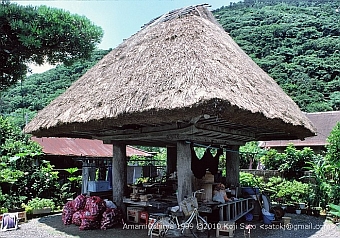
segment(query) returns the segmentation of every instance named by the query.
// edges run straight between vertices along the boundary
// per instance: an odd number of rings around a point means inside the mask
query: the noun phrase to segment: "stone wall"
[[[250,173],[257,176],[263,177],[265,182],[269,180],[269,178],[274,177],[280,177],[284,178],[285,177],[284,173],[277,170],[265,170],[247,169],[240,169],[241,172],[245,172]],[[312,176],[312,172],[307,171],[302,174],[303,177],[302,182],[306,183],[310,182],[311,183],[315,182],[313,177]]]

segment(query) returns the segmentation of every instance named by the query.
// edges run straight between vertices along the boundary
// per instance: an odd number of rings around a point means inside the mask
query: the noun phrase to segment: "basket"
[[[197,198],[191,197],[187,198],[185,198],[181,203],[180,201],[180,206],[185,216],[189,216],[193,212],[195,208],[198,208],[198,205]]]

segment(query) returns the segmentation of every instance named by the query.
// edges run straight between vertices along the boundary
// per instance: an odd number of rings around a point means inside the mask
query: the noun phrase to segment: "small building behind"
[[[315,127],[317,132],[315,137],[308,137],[303,140],[282,140],[262,141],[259,145],[263,148],[268,148],[275,149],[279,152],[283,152],[289,144],[293,144],[297,149],[301,149],[305,147],[310,147],[314,152],[319,154],[325,151],[328,137],[330,133],[337,123],[340,122],[340,111],[331,111],[327,112],[306,113],[307,117]]]
[[[36,142],[42,146],[45,160],[49,161],[59,173],[59,177],[61,182],[65,180],[69,174],[65,169],[78,167],[79,171],[74,174],[78,175],[82,175],[82,171],[85,169],[89,169],[95,173],[97,168],[99,171],[99,180],[108,180],[108,175],[111,165],[113,154],[113,144],[105,144],[100,140],[96,140],[77,138],[68,138],[46,137],[32,137],[32,140]],[[142,157],[144,164],[150,164],[150,166],[141,166],[137,163],[132,163],[133,165],[128,167],[127,183],[133,183],[140,177],[144,176],[143,172],[148,171],[154,167],[152,161],[153,154],[137,148],[127,145],[126,148],[126,156],[129,160],[133,157]],[[83,187],[83,192],[87,192],[87,188]],[[92,180],[95,178],[82,178]]]

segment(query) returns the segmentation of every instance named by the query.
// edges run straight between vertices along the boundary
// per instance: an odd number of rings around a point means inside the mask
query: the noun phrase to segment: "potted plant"
[[[318,217],[320,216],[320,213],[322,208],[320,207],[314,207],[313,206],[312,211],[313,216]]]
[[[313,213],[311,207],[308,206],[306,210],[306,214],[308,215],[312,215]]]
[[[8,209],[4,207],[0,207],[0,214],[7,213],[8,211]]]
[[[259,193],[258,183],[253,174],[248,173],[244,172],[240,172],[240,183],[241,189],[243,194],[252,195],[260,194]]]
[[[302,213],[302,210],[299,203],[295,203],[295,213],[299,215],[300,214]]]
[[[15,212],[21,212],[25,210],[20,206],[26,197],[24,196],[19,196],[11,195],[13,196],[8,196],[8,199],[5,204],[6,204],[6,207],[8,207],[8,212],[12,213]]]
[[[77,175],[78,169],[78,168],[74,167],[76,168],[71,168],[65,169],[66,173],[67,171],[68,173],[67,181],[62,185],[61,190],[61,198],[65,203],[67,200],[68,199],[73,199],[80,193],[81,187],[81,183],[82,177],[79,175]]]
[[[25,210],[26,212],[26,214],[32,214],[33,209],[32,208],[32,207],[23,203],[22,206]]]
[[[331,204],[329,205],[331,210],[330,209],[330,213],[335,217],[332,218],[332,222],[334,223],[338,223],[339,222],[340,212],[340,207],[339,205]]]
[[[30,200],[27,205],[26,210],[28,212],[32,211],[32,214],[45,214],[49,213],[53,210],[54,210],[55,205],[52,199],[40,198],[35,198],[31,200]]]
[[[288,206],[287,204],[287,209],[285,210],[289,213],[296,213],[296,209],[295,205],[289,204]]]
[[[2,219],[3,214],[8,212],[8,209],[3,207],[0,207],[0,222]]]

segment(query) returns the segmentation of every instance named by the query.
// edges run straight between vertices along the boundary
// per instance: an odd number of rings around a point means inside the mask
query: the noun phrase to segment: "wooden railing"
[[[254,199],[250,198],[244,198],[246,199],[241,199],[233,201],[227,202],[228,203],[218,205],[219,211],[219,220],[222,221],[235,221],[237,220],[254,209]]]

